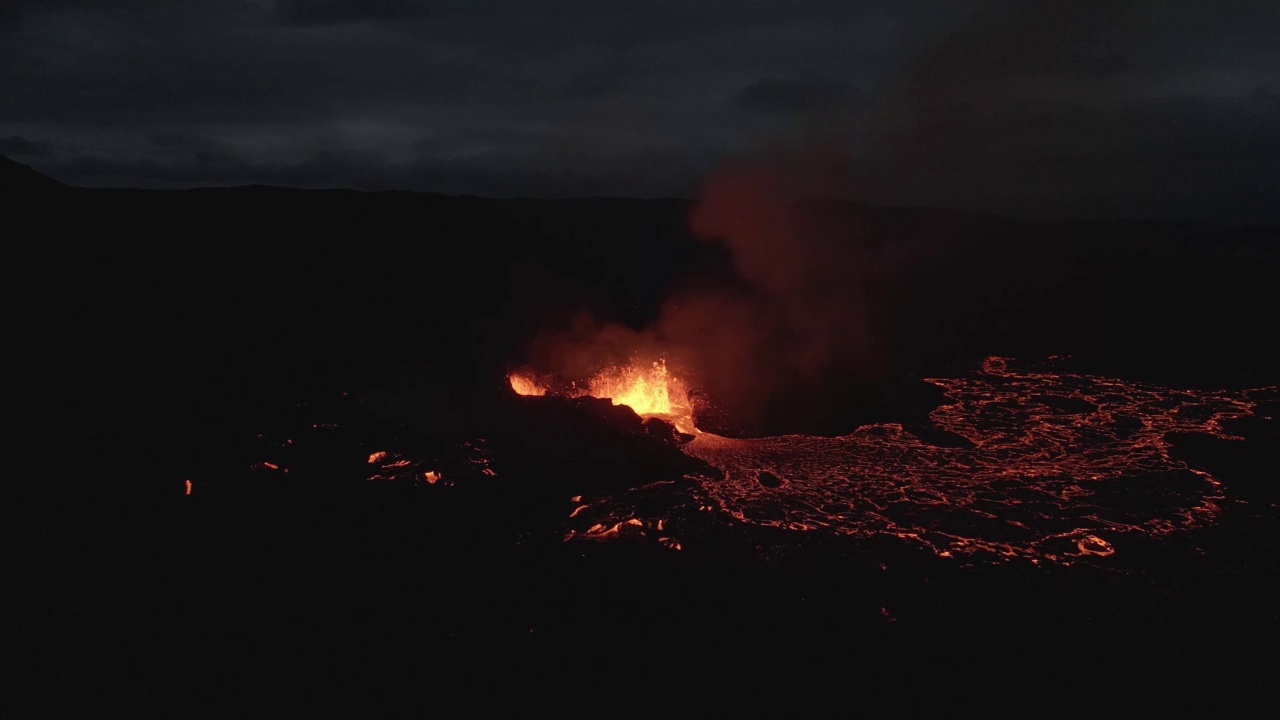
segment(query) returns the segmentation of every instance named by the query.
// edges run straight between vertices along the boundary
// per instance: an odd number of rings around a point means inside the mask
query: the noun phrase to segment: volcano
[[[932,243],[937,259],[893,270],[903,284],[876,299],[893,323],[865,322],[887,369],[854,383],[838,363],[805,375],[786,363],[817,346],[793,321],[765,338],[750,359],[778,373],[762,391],[735,405],[730,382],[671,339],[714,334],[713,324],[682,336],[656,331],[671,301],[742,283],[736,258],[691,234],[693,203],[681,200],[497,200],[400,193],[238,189],[183,192],[77,191],[47,235],[80,238],[69,246],[41,244],[27,270],[43,294],[15,323],[21,341],[10,376],[21,417],[7,497],[6,683],[82,698],[157,700],[176,690],[193,705],[284,702],[328,687],[357,702],[474,700],[497,688],[554,698],[713,695],[727,706],[773,698],[942,710],[961,698],[1014,707],[1219,712],[1275,699],[1277,467],[1280,366],[1263,322],[1280,264],[1276,228],[1147,223],[1032,223],[985,216],[852,205],[839,210],[874,232],[882,266],[898,239]],[[593,334],[589,353],[535,352],[543,338],[587,313],[620,329]]]

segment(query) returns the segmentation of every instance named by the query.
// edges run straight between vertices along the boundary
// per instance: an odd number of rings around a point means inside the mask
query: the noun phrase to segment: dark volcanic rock
[[[671,425],[660,420],[644,421],[628,407],[613,405],[610,400],[596,398],[530,397],[512,396],[509,402],[499,405],[490,420],[494,445],[512,465],[532,472],[555,474],[579,488],[619,486],[677,478],[685,473],[702,467],[704,463],[679,451],[680,434]]]
[[[1280,488],[1274,480],[1274,469],[1280,465],[1280,422],[1270,417],[1254,417],[1236,421],[1231,426],[1231,430],[1240,434],[1240,440],[1216,438],[1201,434],[1175,434],[1170,437],[1175,454],[1198,466],[1213,468],[1225,483],[1229,493],[1236,497],[1272,503],[1280,499]]]
[[[770,488],[776,488],[781,486],[784,482],[772,472],[762,470],[759,474],[758,481],[763,487]]]
[[[657,439],[669,444],[680,445],[692,441],[696,436],[686,433],[682,433],[671,423],[656,417],[652,417],[644,420],[643,426],[646,432]]]

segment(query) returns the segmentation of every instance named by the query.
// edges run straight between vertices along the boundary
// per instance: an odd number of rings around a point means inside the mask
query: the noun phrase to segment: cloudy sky
[[[1280,4],[1272,0],[814,0],[116,0],[3,0],[0,4],[0,152],[69,183],[90,186],[182,187],[256,183],[526,196],[695,196],[708,173],[735,157],[805,158],[839,174],[841,191],[866,201],[982,209],[1030,217],[1171,218],[1280,222]]]

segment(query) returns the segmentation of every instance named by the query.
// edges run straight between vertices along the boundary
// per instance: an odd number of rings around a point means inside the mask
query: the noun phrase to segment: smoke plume
[[[816,150],[790,154],[762,154],[725,164],[708,182],[690,220],[694,233],[703,241],[724,244],[730,253],[735,277],[729,280],[691,282],[666,300],[658,320],[641,331],[614,324],[599,325],[586,315],[565,332],[536,340],[530,361],[567,377],[583,379],[607,365],[662,358],[737,426],[748,431],[788,404],[814,405],[838,382],[869,386],[882,379],[890,364],[894,299],[900,274],[908,265],[903,245],[885,242],[868,231],[848,203],[835,199],[843,194],[841,174],[824,165],[825,154]]]
[[[814,408],[873,390],[886,383],[905,348],[930,342],[921,327],[937,327],[944,320],[918,317],[921,305],[909,296],[960,247],[961,224],[927,226],[874,222],[849,199],[876,197],[877,176],[917,177],[899,185],[927,187],[930,173],[964,174],[956,162],[982,156],[974,143],[992,136],[984,121],[1031,97],[1064,97],[1080,86],[1105,84],[1123,67],[1118,38],[1138,16],[1136,8],[1092,0],[1068,8],[1049,2],[994,2],[935,37],[880,94],[878,104],[869,110],[833,104],[824,118],[809,114],[775,147],[731,159],[708,179],[690,221],[695,235],[708,242],[723,243],[730,253],[736,277],[732,282],[693,284],[669,298],[658,321],[641,331],[583,320],[569,333],[542,341],[536,357],[549,366],[580,377],[605,363],[663,355],[740,428],[757,429],[793,408]],[[952,297],[954,308],[964,307],[964,297]]]

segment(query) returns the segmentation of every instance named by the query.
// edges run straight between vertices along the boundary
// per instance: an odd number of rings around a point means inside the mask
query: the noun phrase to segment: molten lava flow
[[[658,417],[672,423],[681,432],[696,434],[687,392],[682,382],[669,372],[664,358],[646,366],[638,361],[626,366],[607,368],[591,379],[589,385],[589,394],[594,397],[611,399],[614,404],[627,406],[643,417]]]
[[[534,379],[528,376],[517,373],[513,373],[508,376],[509,382],[513,390],[518,394],[524,396],[543,396],[547,393],[547,388],[539,383]]]
[[[571,537],[595,538],[635,517],[645,523],[631,532],[659,535],[648,519],[664,514],[663,537],[679,533],[676,521],[696,524],[699,512],[714,511],[736,523],[857,537],[892,536],[920,545],[942,558],[1047,561],[1065,564],[1126,553],[1126,536],[1162,536],[1211,523],[1220,513],[1225,496],[1219,479],[1173,453],[1173,438],[1190,432],[1232,441],[1231,422],[1254,415],[1258,403],[1280,397],[1278,388],[1225,391],[1184,390],[1085,374],[1034,368],[1019,371],[1003,358],[988,358],[979,371],[963,377],[924,379],[942,390],[948,401],[928,414],[934,431],[944,431],[941,444],[896,423],[870,424],[842,437],[790,436],[738,439],[703,433],[680,449],[716,468],[722,475],[688,475],[681,481],[585,499],[570,519]]]
[[[398,482],[417,486],[449,485],[453,483],[445,480],[444,472],[435,465],[437,459],[409,457],[395,451],[378,451],[368,455],[368,464],[375,465],[366,479],[370,481],[381,481]],[[483,466],[487,463],[487,459],[481,456],[466,458],[471,463]],[[494,475],[486,466],[479,471],[487,475]]]

